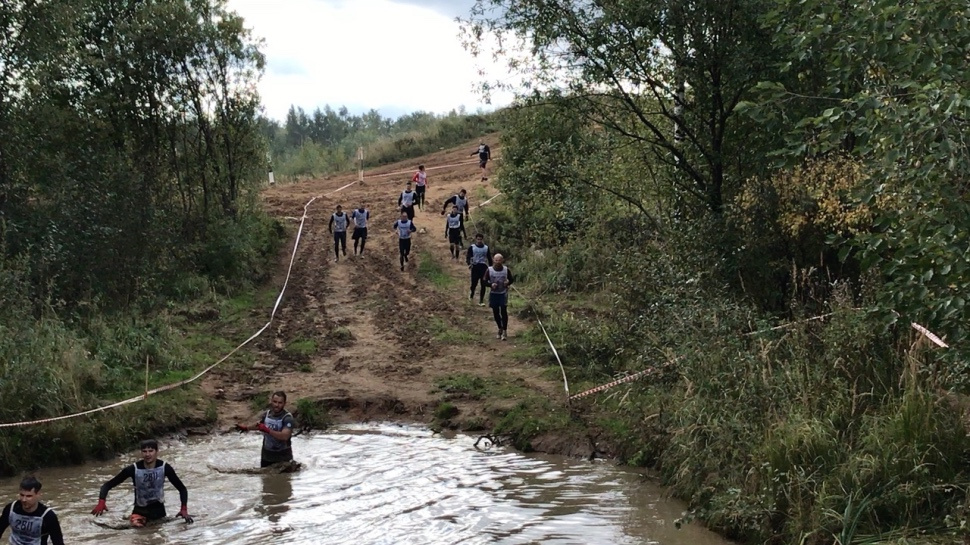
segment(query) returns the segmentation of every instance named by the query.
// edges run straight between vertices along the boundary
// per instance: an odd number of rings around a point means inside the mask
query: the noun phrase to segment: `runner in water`
[[[335,262],[338,262],[340,255],[339,250],[342,245],[343,256],[346,256],[347,242],[346,236],[349,223],[349,216],[342,211],[342,206],[337,204],[335,213],[332,214],[329,222],[328,229],[333,235],[334,239],[334,246]]]
[[[427,185],[427,175],[424,165],[419,165],[418,169],[412,177],[412,181],[415,185],[416,201],[419,209],[423,210],[423,205],[425,201],[425,197]]]
[[[0,516],[0,538],[7,528],[11,528],[10,543],[14,545],[65,545],[58,518],[55,512],[39,501],[42,484],[35,477],[26,477],[20,482],[18,499],[4,507]]]
[[[482,176],[481,181],[483,182],[487,181],[487,163],[491,158],[489,146],[483,141],[479,145],[478,149],[469,154],[473,156],[477,154],[479,158],[479,165],[482,172]]]
[[[261,460],[260,467],[264,468],[280,462],[288,462],[293,460],[293,455],[291,443],[291,439],[295,422],[293,416],[284,408],[286,403],[286,393],[282,391],[275,391],[270,398],[270,408],[265,411],[258,422],[252,426],[237,425],[236,428],[242,431],[258,430],[263,434],[263,442],[261,452]]]
[[[463,219],[461,214],[459,213],[457,205],[452,206],[452,213],[446,217],[445,234],[449,241],[450,247],[450,253],[453,260],[457,261],[460,257],[462,246],[462,235],[467,236]]]
[[[187,490],[172,466],[157,458],[159,444],[153,438],[141,442],[140,447],[142,460],[128,466],[101,487],[97,505],[92,511],[92,515],[99,516],[107,511],[106,500],[109,491],[126,480],[131,479],[134,485],[134,508],[129,518],[130,524],[134,527],[144,527],[147,522],[166,518],[164,502],[164,482],[166,478],[179,491],[181,508],[177,515],[184,519],[186,523],[192,523],[193,519],[187,512]]]
[[[484,242],[484,237],[481,233],[475,234],[475,242],[468,249],[466,256],[466,261],[471,271],[471,286],[469,300],[474,301],[476,287],[480,286],[479,306],[484,306],[484,300],[486,289],[486,283],[485,278],[488,267],[493,264],[492,256],[489,248]]]
[[[412,221],[408,216],[406,212],[402,210],[400,219],[393,224],[393,228],[398,231],[399,240],[400,262],[401,271],[404,271],[404,265],[408,260],[411,248],[411,233],[418,231]]]
[[[411,187],[411,182],[407,182],[406,188],[399,197],[398,203],[403,213],[406,213],[409,220],[413,220],[415,213],[414,206],[416,195]]]
[[[458,194],[454,195],[445,201],[440,215],[444,215],[449,204],[457,207],[460,214],[462,214],[465,221],[469,220],[469,214],[470,204],[468,199],[466,190],[463,187]]]
[[[504,257],[497,253],[494,257],[494,265],[487,269],[485,279],[490,286],[489,305],[492,309],[494,319],[498,327],[497,339],[507,340],[508,313],[507,309],[508,289],[514,281],[512,274],[508,267],[504,267]]]
[[[362,203],[361,206],[352,212],[351,217],[354,223],[354,231],[352,235],[354,242],[354,256],[358,255],[358,242],[359,244],[359,254],[362,258],[367,237],[367,224],[369,217],[369,212]]]

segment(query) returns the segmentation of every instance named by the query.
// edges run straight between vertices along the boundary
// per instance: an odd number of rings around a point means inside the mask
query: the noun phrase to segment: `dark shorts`
[[[481,168],[485,168],[488,161],[488,159],[480,159],[479,166]]]
[[[353,240],[363,239],[366,240],[367,236],[367,227],[361,228],[355,228],[352,237]]]
[[[400,254],[403,255],[409,254],[411,247],[411,238],[405,239],[399,239],[399,246]]]
[[[141,516],[150,521],[162,519],[166,517],[166,512],[164,504],[160,502],[152,502],[143,507],[137,505],[133,507],[132,515],[136,515]]]
[[[508,292],[498,293],[490,292],[489,297],[489,307],[493,308],[497,308],[507,306],[507,300]]]
[[[409,207],[401,206],[401,211],[406,213],[409,220],[413,220],[415,213],[414,207],[413,205]]]
[[[293,455],[292,448],[288,448],[281,451],[271,451],[264,449],[261,450],[261,460],[260,467],[267,467],[273,464],[281,462],[285,462],[293,460]]]
[[[346,231],[335,231],[333,234],[334,241],[337,242],[346,242]]]
[[[460,228],[451,229],[450,227],[448,234],[449,243],[461,245],[462,243],[462,234]]]
[[[415,187],[415,192],[419,195],[424,195],[426,191],[426,185],[422,186],[423,185],[419,185]]]
[[[472,281],[475,282],[481,281],[484,282],[484,278],[486,273],[488,269],[488,265],[484,263],[480,263],[478,264],[473,264],[471,268],[471,273]]]

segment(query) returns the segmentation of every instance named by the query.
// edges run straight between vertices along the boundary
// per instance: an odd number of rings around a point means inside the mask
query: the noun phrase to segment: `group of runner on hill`
[[[188,523],[195,521],[188,511],[188,491],[171,465],[158,458],[159,444],[153,438],[140,443],[141,460],[127,466],[100,487],[98,503],[90,512],[97,517],[108,511],[107,496],[112,489],[128,480],[133,483],[134,503],[127,523],[136,528],[167,518],[164,500],[164,484],[166,480],[178,490],[181,507],[176,516]],[[40,502],[42,483],[32,475],[21,480],[17,500],[5,506],[0,514],[0,538],[7,529],[11,529],[10,542],[15,545],[64,545],[64,538],[56,512]],[[464,252],[471,279],[469,299],[473,303],[478,290],[478,306],[485,306],[485,289],[489,288],[489,302],[498,331],[497,339],[507,340],[508,315],[507,310],[508,289],[515,280],[500,254],[493,255],[482,234],[478,233]],[[260,467],[293,461],[291,441],[294,425],[293,416],[285,410],[286,392],[278,391],[270,395],[269,406],[254,425],[236,424],[238,431],[259,431],[263,436]],[[398,200],[400,218],[392,224],[399,237],[400,266],[403,272],[410,255],[412,234],[418,231],[414,223],[415,206],[424,211],[427,175],[424,165],[420,165]],[[370,211],[362,204],[348,214],[338,204],[330,218],[328,229],[333,233],[335,261],[347,254],[347,231],[353,226],[353,255],[362,257],[365,249]],[[445,218],[445,236],[449,241],[450,256],[456,261],[460,259],[470,207],[466,190],[462,189],[443,203],[441,215],[445,215],[450,204],[451,210]],[[483,182],[487,181],[487,163],[490,158],[490,148],[482,141],[477,152]]]

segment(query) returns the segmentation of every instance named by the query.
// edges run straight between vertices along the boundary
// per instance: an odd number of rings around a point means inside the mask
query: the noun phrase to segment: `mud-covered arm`
[[[99,499],[104,500],[106,499],[109,491],[123,482],[128,479],[133,479],[135,474],[134,465],[128,465],[123,469],[114,477],[105,483],[101,488],[99,492]]]
[[[176,473],[175,469],[169,464],[165,464],[165,475],[169,482],[178,490],[180,498],[181,505],[187,505],[188,494],[187,489]]]

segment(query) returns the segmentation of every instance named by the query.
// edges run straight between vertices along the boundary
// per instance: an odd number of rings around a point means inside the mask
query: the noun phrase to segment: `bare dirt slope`
[[[288,392],[291,403],[303,397],[323,401],[340,420],[388,419],[406,421],[431,421],[440,395],[434,391],[437,379],[462,374],[511,380],[531,390],[552,391],[562,387],[540,376],[542,369],[506,356],[517,346],[517,334],[530,325],[511,317],[508,341],[498,340],[490,309],[468,301],[469,273],[464,261],[452,262],[444,232],[443,202],[462,188],[469,190],[473,220],[484,197],[496,194],[493,175],[483,184],[477,158],[468,155],[477,148],[477,141],[458,148],[365,172],[364,185],[356,185],[317,200],[311,206],[289,284],[274,326],[256,342],[257,361],[252,368],[220,370],[205,381],[206,390],[223,399],[218,420],[223,430],[236,422],[251,421],[254,406],[267,392],[279,389]],[[391,226],[399,215],[396,199],[418,164],[425,164],[429,174],[428,205],[416,214],[412,258],[403,273],[399,268],[397,236]],[[264,191],[265,206],[277,217],[299,218],[306,202],[356,180],[356,173],[292,184],[280,184]],[[371,211],[369,237],[364,258],[354,259],[350,237],[347,257],[334,262],[332,238],[328,231],[329,216],[338,203],[347,210],[364,203]],[[443,289],[417,272],[423,260],[433,259],[452,281]],[[481,400],[463,400],[455,402],[465,417],[482,412]],[[311,353],[294,354],[293,345],[305,346],[312,340]],[[493,156],[499,156],[500,147],[492,146]]]

